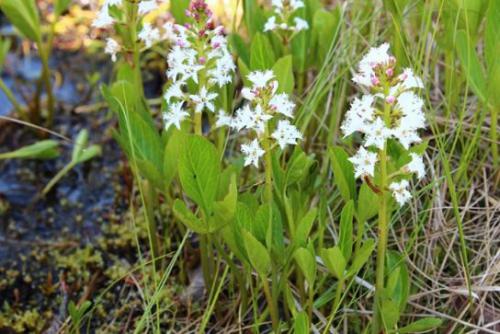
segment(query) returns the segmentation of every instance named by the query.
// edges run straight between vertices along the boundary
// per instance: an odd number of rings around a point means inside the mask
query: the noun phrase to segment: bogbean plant
[[[211,298],[224,298],[217,288],[221,265],[229,266],[231,275],[228,294],[236,293],[240,297],[223,301],[234,304],[233,310],[250,316],[257,332],[269,318],[275,333],[292,328],[298,333],[311,332],[317,308],[330,315],[322,326],[323,333],[329,333],[352,285],[360,283],[360,271],[370,278],[370,267],[366,265],[375,248],[375,240],[365,237],[364,225],[378,213],[379,226],[374,309],[372,332],[395,332],[400,313],[405,308],[410,286],[403,256],[396,252],[387,252],[387,233],[392,211],[397,208],[392,198],[402,206],[409,200],[409,175],[414,172],[423,177],[422,146],[409,146],[420,141],[416,131],[424,126],[421,100],[410,90],[424,86],[410,69],[396,76],[395,59],[388,55],[388,45],[373,49],[362,60],[354,80],[369,94],[354,101],[342,126],[345,136],[358,132],[366,134],[363,146],[352,158],[339,146],[331,147],[330,154],[335,183],[343,201],[333,242],[326,234],[333,229],[327,216],[331,203],[327,190],[329,180],[318,179],[320,157],[305,153],[300,147],[309,140],[296,126],[296,105],[293,91],[302,94],[302,88],[295,84],[294,73],[304,74],[304,58],[310,51],[299,49],[276,60],[270,40],[263,33],[275,24],[289,36],[293,10],[311,11],[311,1],[293,0],[271,1],[277,17],[257,25],[246,15],[247,28],[252,41],[250,50],[240,35],[231,34],[227,39],[225,30],[216,24],[211,12],[203,0],[194,0],[184,8],[182,2],[171,2],[171,12],[179,13],[185,10],[184,25],[168,22],[159,28],[142,22],[141,13],[155,8],[151,1],[131,1],[107,0],[96,24],[108,26],[114,24],[119,37],[107,42],[106,49],[118,63],[117,79],[112,85],[103,87],[103,94],[119,121],[115,136],[127,155],[136,179],[148,226],[153,266],[162,271],[161,263],[156,262],[170,244],[176,229],[194,231],[200,242],[201,264],[206,288]],[[144,97],[140,69],[140,55],[148,46],[160,42],[166,42],[168,68],[161,117],[156,117]],[[325,29],[325,24],[316,24],[311,19],[303,21],[293,20],[300,27],[311,26],[315,35]],[[440,323],[434,319],[427,319],[407,328],[429,329]],[[245,14],[261,10],[253,0],[245,3]],[[236,55],[243,88],[239,89],[234,61]],[[355,176],[364,181],[357,191]],[[321,11],[319,22],[329,15]],[[234,152],[238,146],[242,154]]]

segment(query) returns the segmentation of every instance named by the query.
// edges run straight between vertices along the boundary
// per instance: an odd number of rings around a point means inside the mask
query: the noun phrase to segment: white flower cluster
[[[372,48],[362,59],[358,68],[358,72],[353,76],[353,81],[366,89],[370,90],[370,93],[354,100],[341,127],[344,136],[348,136],[356,132],[364,134],[363,147],[349,160],[354,164],[356,177],[374,176],[375,166],[378,160],[378,155],[369,149],[385,150],[386,146],[386,141],[391,138],[398,141],[407,151],[413,143],[422,142],[417,130],[425,128],[425,117],[422,110],[424,103],[412,90],[424,87],[422,80],[414,75],[412,69],[405,69],[401,75],[395,77],[394,70],[396,59],[389,54],[389,45],[386,43],[376,48]],[[396,201],[401,205],[407,202],[411,196],[407,189],[409,181],[404,180],[390,184],[390,188]],[[405,173],[416,173],[419,178],[423,178],[425,174],[425,168],[421,156],[414,153],[410,153],[412,161],[403,168]]]
[[[106,29],[111,27],[118,22],[110,13],[110,11],[114,6],[122,11],[126,10],[119,7],[123,5],[124,0],[105,0],[105,1],[92,24],[93,28]],[[142,41],[147,48],[163,40],[168,39],[169,35],[169,22],[163,28],[163,34],[160,28],[154,27],[148,23],[144,23],[137,37]],[[143,0],[138,3],[138,15],[141,17],[148,14],[159,7],[159,2],[164,0]],[[105,52],[111,56],[113,62],[115,62],[117,58],[117,54],[122,51],[122,47],[116,39],[108,38],[106,40]]]
[[[116,19],[110,14],[110,8],[114,6],[119,7],[124,3],[124,0],[105,0],[103,5],[101,8],[92,24],[93,27],[101,29],[108,28],[116,23]],[[142,0],[138,5],[138,14],[142,16],[145,15],[158,8],[158,0]]]
[[[309,25],[307,21],[299,17],[293,17],[293,24],[289,24],[290,19],[293,13],[300,8],[304,8],[304,2],[301,0],[272,0],[272,4],[274,11],[274,15],[270,17],[265,24],[264,29],[265,32],[278,30],[287,31],[297,32],[308,29]]]
[[[192,105],[196,114],[205,111],[215,112],[214,100],[219,96],[211,90],[214,86],[222,87],[231,82],[233,74],[236,68],[231,54],[228,49],[227,42],[222,26],[214,27],[211,17],[211,12],[203,1],[198,0],[193,2],[186,14],[193,19],[193,23],[185,26],[170,24],[165,27],[168,37],[173,44],[167,60],[169,68],[167,73],[170,83],[164,95],[168,109],[163,115],[166,130],[173,125],[180,129],[180,123],[190,115],[181,107],[185,105]],[[200,87],[197,94],[184,93],[190,80]]]
[[[258,168],[259,159],[265,152],[260,145],[262,140],[273,139],[282,150],[288,145],[296,145],[298,140],[302,140],[302,135],[298,129],[288,120],[293,118],[295,105],[290,99],[286,93],[277,93],[278,83],[274,78],[273,72],[271,70],[262,72],[258,71],[249,74],[248,79],[252,84],[251,88],[245,87],[242,91],[242,96],[249,102],[241,108],[237,110],[235,116],[231,117],[222,112],[218,114],[217,126],[228,126],[238,131],[249,130],[255,132],[256,138],[249,144],[242,144],[241,149],[245,156],[245,166],[252,164]],[[272,134],[269,128],[272,120],[276,119],[277,123]],[[279,115],[289,119],[277,119]]]

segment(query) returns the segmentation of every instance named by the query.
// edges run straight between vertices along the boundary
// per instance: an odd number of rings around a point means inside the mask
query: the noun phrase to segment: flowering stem
[[[132,44],[133,60],[133,67],[136,85],[137,89],[139,90],[139,94],[143,97],[144,96],[142,80],[140,61],[140,46],[138,42],[137,31],[137,26],[138,4],[135,2],[130,4],[128,15],[130,24],[130,39]]]
[[[385,258],[388,236],[388,212],[387,208],[388,202],[388,195],[386,190],[388,186],[387,159],[387,145],[385,145],[383,149],[379,152],[380,168],[380,183],[379,187],[381,191],[380,196],[380,200],[378,216],[378,229],[379,237],[377,249],[376,272],[376,281],[374,315],[372,330],[372,334],[377,334],[379,333],[382,321],[381,310],[383,292],[385,284],[384,280],[385,264]],[[384,119],[386,123],[390,122],[390,105],[386,102],[384,113]]]
[[[202,135],[202,113],[200,112],[196,112],[194,116],[194,131],[196,135]]]
[[[263,142],[263,148],[265,152],[265,200],[269,205],[271,211],[272,207],[273,197],[272,180],[272,152],[270,143],[269,139],[270,135],[269,134],[269,130],[267,124],[266,124]]]

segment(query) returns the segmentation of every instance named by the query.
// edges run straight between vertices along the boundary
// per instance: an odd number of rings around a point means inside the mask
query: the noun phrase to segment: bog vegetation
[[[0,85],[13,113],[0,117],[7,134],[1,137],[0,169],[7,176],[0,183],[1,253],[14,254],[14,260],[0,254],[0,331],[62,333],[493,333],[500,331],[500,246],[498,127],[500,79],[500,1],[493,0],[410,0],[356,1],[286,0],[175,1],[141,0],[68,1],[0,0],[0,8],[13,32],[0,38],[0,63],[7,68]],[[58,58],[75,59],[78,52],[84,55],[74,66],[102,63],[79,79],[89,91],[70,108],[58,98]],[[41,68],[27,93],[8,80],[11,57],[21,57],[18,43],[36,53]],[[33,169],[34,195],[23,202],[15,201],[8,175],[21,175],[24,168]],[[89,204],[92,215],[63,214],[82,190],[92,198],[102,196],[105,204]],[[88,40],[71,52],[58,50],[64,35],[61,22],[70,30],[86,32]],[[29,138],[25,146],[7,138]],[[19,222],[34,222],[25,233]],[[28,219],[32,209],[42,213]],[[63,232],[49,233],[42,226]]]

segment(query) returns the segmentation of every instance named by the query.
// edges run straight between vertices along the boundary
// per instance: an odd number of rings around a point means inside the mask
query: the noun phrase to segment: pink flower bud
[[[204,57],[200,57],[199,59],[199,63],[203,65],[204,64],[206,63],[206,58]]]
[[[372,85],[376,86],[380,84],[380,81],[377,76],[372,76],[371,79]]]
[[[393,104],[395,102],[396,98],[393,96],[390,96],[386,97],[386,102],[389,104]]]
[[[405,81],[407,79],[408,75],[406,73],[402,73],[404,74],[399,75],[398,79],[401,81]]]
[[[394,69],[392,68],[388,68],[385,73],[387,73],[385,74],[389,77],[392,77],[394,73]]]

